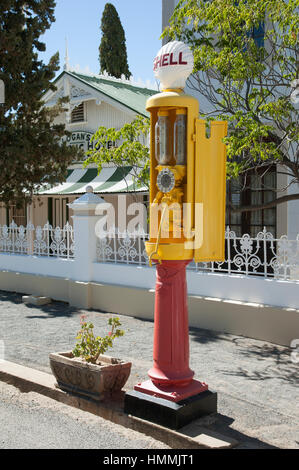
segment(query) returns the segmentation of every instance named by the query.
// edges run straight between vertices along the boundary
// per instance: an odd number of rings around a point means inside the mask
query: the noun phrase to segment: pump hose
[[[162,212],[161,217],[158,233],[155,249],[156,250],[152,252],[149,258],[149,265],[152,266],[152,259],[153,255],[157,254],[159,264],[161,264],[161,259],[159,255],[158,254],[158,247],[160,242],[162,226],[165,213],[165,212],[168,207],[166,203],[165,205]]]

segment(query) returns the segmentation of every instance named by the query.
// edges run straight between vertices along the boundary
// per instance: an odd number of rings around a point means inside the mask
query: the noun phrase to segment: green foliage
[[[75,357],[79,357],[83,358],[86,362],[96,363],[98,357],[106,352],[108,348],[113,346],[113,340],[116,338],[124,335],[124,331],[118,328],[121,324],[118,317],[109,318],[108,324],[112,328],[107,335],[103,337],[99,336],[95,337],[93,332],[94,326],[91,322],[85,321],[85,315],[82,315],[80,320],[81,328],[78,333],[77,338],[77,342],[72,352]]]
[[[104,9],[101,22],[102,37],[99,49],[100,57],[100,72],[102,73],[105,71],[111,76],[119,78],[123,75],[128,79],[130,78],[131,74],[128,67],[125,34],[118,14],[113,4],[107,3]]]
[[[53,120],[63,108],[64,99],[50,111],[43,106],[42,97],[49,90],[55,90],[55,86],[51,82],[59,68],[59,57],[56,53],[46,65],[38,57],[38,52],[45,50],[45,46],[39,39],[55,20],[54,14],[55,0],[5,0],[0,2],[0,79],[4,81],[5,87],[5,104],[0,106],[0,200],[6,203],[13,202],[20,206],[30,201],[34,190],[38,190],[41,185],[62,182],[65,178],[68,166],[79,154],[76,149],[60,143],[62,137],[66,135],[64,125],[54,125]]]
[[[299,182],[299,146],[298,105],[294,104],[290,98],[292,91],[291,82],[298,77],[298,29],[299,23],[298,0],[209,0],[181,0],[175,10],[169,26],[162,35],[181,40],[189,44],[194,53],[194,75],[189,80],[189,86],[200,93],[209,102],[209,110],[202,116],[211,119],[227,119],[229,124],[229,136],[226,140],[228,152],[228,177],[234,177],[250,169],[278,163],[284,167],[284,172],[293,177],[293,182]],[[264,41],[259,43],[254,34],[261,25],[265,25]]]
[[[114,165],[120,168],[128,166],[132,166],[132,174],[137,187],[145,186],[149,186],[149,149],[146,142],[149,131],[149,119],[138,115],[131,123],[127,123],[119,130],[112,128],[106,128],[102,126],[96,131],[91,140],[96,143],[95,148],[87,152],[88,157],[84,163],[84,167],[91,163],[96,163],[99,173],[102,169],[103,165],[113,162]],[[108,149],[108,142],[113,145]]]

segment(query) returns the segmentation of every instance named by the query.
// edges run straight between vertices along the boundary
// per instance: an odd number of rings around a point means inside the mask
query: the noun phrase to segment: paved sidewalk
[[[298,409],[298,373],[299,365],[291,362],[291,349],[265,342],[227,334],[216,333],[198,329],[190,329],[190,366],[195,372],[195,378],[209,384],[210,389],[218,392],[218,410],[217,419],[209,425],[210,429],[232,437],[240,443],[239,448],[299,448]],[[84,312],[95,325],[95,333],[100,335],[108,331],[107,321],[110,315],[106,313],[76,309],[62,302],[54,302],[46,306],[38,307],[22,303],[21,295],[0,291],[0,340],[4,341],[6,360],[14,362],[46,372],[50,373],[48,354],[52,352],[65,351],[73,348],[77,331],[80,327],[80,315]],[[147,370],[152,366],[153,322],[122,315],[119,315],[126,336],[116,339],[114,348],[106,353],[111,355],[133,361],[132,372],[125,389],[130,389],[136,383],[147,378]]]

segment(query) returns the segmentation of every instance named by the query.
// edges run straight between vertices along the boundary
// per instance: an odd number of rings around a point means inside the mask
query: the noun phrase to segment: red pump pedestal
[[[193,379],[194,373],[189,367],[189,339],[188,316],[187,297],[186,266],[192,260],[172,261],[164,261],[156,265],[157,273],[155,305],[155,316],[153,356],[154,364],[148,373],[151,380],[135,385],[134,390],[156,397],[163,398],[174,402],[178,402],[192,396],[208,390],[208,385],[202,382]]]

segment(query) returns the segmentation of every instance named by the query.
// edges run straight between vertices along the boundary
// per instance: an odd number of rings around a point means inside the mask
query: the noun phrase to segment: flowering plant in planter
[[[94,326],[91,322],[86,320],[86,316],[82,315],[80,321],[81,327],[77,335],[77,343],[72,351],[53,353],[49,355],[51,369],[57,381],[56,386],[66,391],[85,396],[97,400],[104,400],[106,392],[110,393],[119,392],[126,383],[130,374],[132,363],[127,361],[107,356],[104,354],[108,348],[113,346],[113,340],[118,337],[124,335],[124,331],[119,328],[121,324],[118,317],[109,318],[108,323],[110,330],[106,336],[95,336],[93,331]]]
[[[121,324],[118,317],[110,318],[109,317],[108,324],[111,328],[107,335],[102,337],[100,336],[95,337],[94,333],[93,331],[94,327],[93,323],[86,321],[86,316],[82,315],[80,319],[81,328],[79,331],[76,339],[78,340],[75,347],[72,352],[75,357],[79,357],[90,363],[97,363],[99,356],[105,353],[109,347],[113,347],[113,340],[116,338],[124,335],[124,331],[118,328]]]

